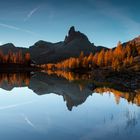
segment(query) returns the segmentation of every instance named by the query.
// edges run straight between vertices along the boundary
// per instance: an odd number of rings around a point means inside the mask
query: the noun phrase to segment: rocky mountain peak
[[[86,35],[80,32],[81,31],[76,31],[74,26],[71,26],[68,32],[68,35],[66,35],[64,42],[66,44],[74,40],[75,39],[86,39],[84,40],[89,41]]]
[[[72,28],[71,26],[68,33],[69,35],[70,36],[75,34],[75,27],[73,25]]]

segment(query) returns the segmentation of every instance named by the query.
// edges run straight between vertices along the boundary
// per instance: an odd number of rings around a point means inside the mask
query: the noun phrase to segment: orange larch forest
[[[82,69],[87,69],[102,68],[111,69],[115,71],[119,71],[124,69],[128,67],[133,64],[133,63],[136,58],[136,56],[140,55],[140,47],[136,47],[135,43],[127,43],[125,47],[119,42],[116,48],[107,50],[104,49],[99,52],[95,53],[96,54],[91,53],[90,55],[86,56],[85,57],[83,51],[78,58],[73,58],[73,57],[63,61],[55,64],[51,64],[41,65],[42,68],[49,69],[57,69],[66,70],[79,69],[84,68]],[[135,67],[135,71],[136,70],[139,68]]]
[[[14,53],[11,51],[8,52],[8,54],[4,54],[0,49],[0,64],[19,64],[26,65],[30,65],[31,60],[30,53],[27,53],[23,54],[22,51],[17,51],[19,52]]]

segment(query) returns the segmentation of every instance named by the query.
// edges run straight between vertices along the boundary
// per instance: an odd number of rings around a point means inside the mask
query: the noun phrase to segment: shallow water
[[[71,82],[67,83],[64,79],[61,79],[61,83],[55,76],[55,84],[52,79],[47,77],[49,81],[45,82],[46,79],[40,81],[40,79],[36,77],[32,77],[30,82],[28,86],[22,87],[17,86],[12,89],[8,91],[10,83],[7,86],[7,83],[2,86],[0,90],[0,135],[2,140],[12,140],[10,139],[19,140],[31,139],[38,140],[47,140],[45,139],[54,140],[58,139],[63,140],[116,140],[139,140],[140,134],[139,132],[140,128],[140,109],[135,98],[135,103],[128,103],[127,99],[117,94],[111,92],[95,93],[89,91],[91,90],[85,89],[81,90],[77,85]],[[49,93],[49,91],[56,91],[53,93]]]

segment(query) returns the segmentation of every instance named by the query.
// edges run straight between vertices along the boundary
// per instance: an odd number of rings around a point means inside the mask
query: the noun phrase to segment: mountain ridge
[[[28,52],[31,54],[31,58],[35,63],[40,64],[50,63],[54,63],[67,59],[71,57],[78,57],[83,50],[84,54],[85,55],[89,55],[90,53],[94,53],[93,54],[102,50],[103,49],[107,50],[109,48],[102,46],[95,46],[94,43],[91,43],[88,38],[85,34],[80,32],[81,31],[76,31],[74,26],[71,26],[69,30],[63,41],[58,42],[54,43],[46,41],[40,40],[31,46],[28,47],[30,48],[16,47],[14,44],[10,43],[5,44],[0,46],[0,50],[4,53],[8,53],[9,51],[16,52],[21,50],[24,55],[27,51]],[[123,43],[123,46],[125,46],[129,43],[134,43],[138,46],[140,46],[140,36],[128,41]]]

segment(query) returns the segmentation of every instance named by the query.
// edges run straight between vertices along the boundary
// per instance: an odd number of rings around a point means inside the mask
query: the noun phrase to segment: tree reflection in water
[[[1,73],[0,76],[0,87],[6,90],[11,90],[15,87],[24,87],[29,86],[30,82],[30,73]]]

